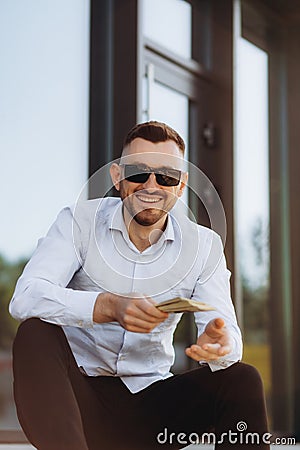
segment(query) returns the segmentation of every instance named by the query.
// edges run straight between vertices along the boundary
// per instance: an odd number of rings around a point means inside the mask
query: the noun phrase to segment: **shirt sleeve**
[[[227,268],[221,239],[214,233],[213,245],[211,243],[209,255],[198,279],[195,286],[192,297],[195,300],[201,301],[209,304],[216,309],[211,311],[195,313],[195,320],[198,331],[198,337],[202,334],[206,326],[209,321],[218,317],[223,318],[231,336],[232,342],[232,351],[228,354],[215,361],[211,361],[207,362],[213,372],[214,371],[228,367],[242,358],[242,341],[241,332],[238,325],[234,308],[231,297],[230,288],[230,279],[231,273]]]
[[[9,308],[10,313],[15,319],[23,321],[28,318],[36,317],[58,325],[68,325],[87,328],[93,326],[93,314],[94,306],[98,293],[94,292],[74,290],[67,287],[75,272],[80,268],[82,263],[81,256],[82,250],[76,239],[76,246],[73,237],[75,232],[78,237],[82,232],[78,224],[74,219],[70,208],[64,208],[60,213],[45,237],[39,240],[38,245],[17,283]]]

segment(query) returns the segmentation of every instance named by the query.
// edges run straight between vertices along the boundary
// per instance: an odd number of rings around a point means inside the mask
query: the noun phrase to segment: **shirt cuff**
[[[66,307],[68,312],[67,315],[69,323],[67,325],[80,327],[81,328],[92,328],[94,324],[93,319],[94,306],[97,298],[100,292],[80,291],[69,289],[68,288],[66,296]]]
[[[228,360],[220,358],[220,359],[215,361],[211,361],[207,362],[212,372],[214,372],[220,370],[225,369],[239,361],[237,360]]]

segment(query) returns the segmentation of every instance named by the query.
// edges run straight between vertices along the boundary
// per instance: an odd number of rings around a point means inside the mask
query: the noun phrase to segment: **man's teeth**
[[[141,195],[137,196],[139,200],[144,201],[142,202],[155,203],[161,200],[161,198],[159,197],[148,197],[140,196]]]

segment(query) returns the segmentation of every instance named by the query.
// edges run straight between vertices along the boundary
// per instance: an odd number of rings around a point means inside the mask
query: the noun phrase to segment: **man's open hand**
[[[99,295],[96,301],[93,318],[95,322],[99,323],[104,322],[115,321],[119,322],[122,327],[129,331],[143,333],[148,333],[167,318],[168,314],[158,310],[155,306],[155,302],[151,297],[143,296],[142,294],[132,293],[122,296],[108,293],[104,293]]]
[[[220,318],[216,318],[218,319],[211,320],[207,325],[204,332],[197,338],[197,343],[186,349],[186,355],[197,361],[211,361],[216,360],[222,356],[223,356],[231,352],[232,347],[230,335],[226,327],[224,320]]]

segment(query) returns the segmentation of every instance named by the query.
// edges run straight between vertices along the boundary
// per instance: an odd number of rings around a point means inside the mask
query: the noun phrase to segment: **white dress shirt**
[[[22,321],[28,318],[37,317],[63,327],[77,363],[89,376],[119,376],[131,392],[137,392],[155,381],[171,376],[170,369],[174,361],[173,334],[182,314],[172,314],[150,333],[136,333],[125,330],[118,322],[103,323],[99,324],[93,322],[93,309],[98,294],[105,291],[123,294],[134,292],[146,294],[158,302],[178,296],[186,297],[205,302],[213,306],[216,310],[194,314],[199,336],[212,318],[223,317],[232,336],[232,349],[231,353],[209,364],[212,370],[222,369],[241,359],[242,347],[241,337],[230,295],[230,273],[227,269],[221,241],[218,235],[209,229],[191,222],[177,205],[169,214],[166,228],[157,242],[141,253],[130,240],[123,218],[121,200],[117,198],[105,198],[80,202],[76,206],[63,208],[46,236],[38,241],[38,246],[18,282],[9,308],[13,317]]]

